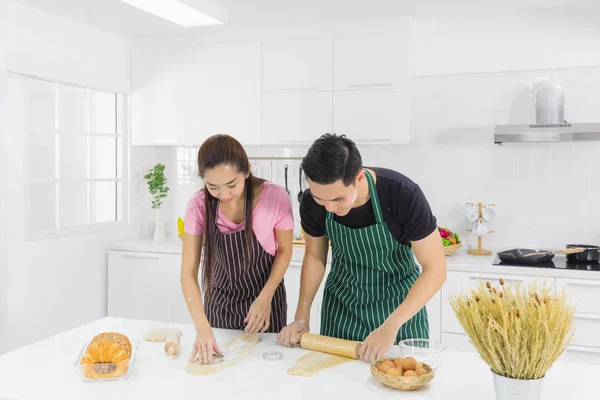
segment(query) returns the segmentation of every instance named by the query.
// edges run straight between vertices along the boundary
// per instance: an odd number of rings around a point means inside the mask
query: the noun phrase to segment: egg
[[[404,374],[403,376],[408,377],[414,377],[418,376],[416,372],[412,370],[407,370]]]
[[[386,373],[391,367],[387,364],[380,364],[378,368],[377,369],[381,372]]]
[[[386,359],[382,361],[380,365],[386,365],[390,367],[391,368],[395,368],[396,366],[393,362],[387,359]]]
[[[410,370],[414,371],[416,369],[417,365],[417,364],[416,360],[412,357],[409,356],[409,357],[404,358],[402,365],[403,369],[406,370]]]
[[[393,360],[395,361],[393,361],[396,367],[402,367],[403,363],[403,358],[399,357],[395,359]]]
[[[399,370],[395,368],[391,368],[387,370],[386,374],[392,376],[402,376],[402,372]]]
[[[421,366],[422,367],[417,367],[416,371],[415,371],[418,376],[419,376],[423,375],[427,373],[427,371]]]
[[[418,361],[417,364],[417,369],[419,368],[423,368],[423,362]]]

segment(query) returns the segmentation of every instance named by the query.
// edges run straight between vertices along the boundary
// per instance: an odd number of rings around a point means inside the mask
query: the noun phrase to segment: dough
[[[188,373],[198,375],[205,375],[214,373],[232,366],[238,363],[247,357],[260,340],[259,336],[256,334],[242,334],[225,343],[223,346],[219,346],[223,353],[224,357],[223,361],[217,363],[207,364],[202,364],[197,360],[188,364],[186,370]]]
[[[288,370],[288,374],[302,376],[312,376],[324,369],[331,368],[354,360],[350,358],[343,357],[335,355],[318,352],[312,352],[297,360],[296,364]]]

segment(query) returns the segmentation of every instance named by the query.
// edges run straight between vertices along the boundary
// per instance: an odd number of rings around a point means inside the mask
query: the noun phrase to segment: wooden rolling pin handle
[[[305,333],[301,339],[301,343],[302,348],[350,358],[355,359],[359,359],[359,349],[361,345],[360,342],[324,336],[309,333]]]
[[[168,334],[165,341],[164,350],[167,354],[172,356],[173,355],[177,354],[179,352],[180,342],[180,336],[179,332],[173,332],[169,334]]]

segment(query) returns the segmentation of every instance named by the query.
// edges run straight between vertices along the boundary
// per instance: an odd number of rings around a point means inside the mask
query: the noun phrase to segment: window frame
[[[120,133],[110,134],[91,131],[89,132],[55,129],[39,129],[30,127],[29,110],[28,103],[23,103],[23,138],[23,154],[24,228],[25,241],[33,241],[87,234],[126,228],[128,223],[129,193],[129,108],[129,97],[127,93],[93,87],[89,87],[65,82],[25,75],[21,75],[25,83],[30,79],[34,79],[49,82],[57,85],[66,85],[92,91],[110,92],[120,97],[121,104],[115,115],[116,123],[120,125]],[[121,149],[116,145],[115,151],[121,151],[121,178],[116,174],[115,178],[98,178],[68,179],[61,182],[86,182],[90,184],[97,182],[115,182],[116,186],[115,198],[116,204],[116,221],[103,222],[89,222],[83,225],[64,227],[60,227],[60,215],[56,214],[57,219],[56,223],[58,227],[49,230],[31,231],[31,206],[30,183],[35,182],[53,182],[60,184],[60,171],[57,179],[56,170],[54,179],[44,179],[32,178],[30,169],[31,155],[30,148],[32,132],[38,132],[45,131],[57,133],[60,141],[60,135],[79,135],[87,138],[102,137],[114,137],[117,143],[121,139]],[[59,197],[57,195],[55,209],[60,209]],[[87,196],[91,198],[92,190],[89,186]],[[55,161],[55,165],[60,164],[60,151],[59,156]],[[24,100],[28,100],[28,92],[24,96]],[[59,100],[55,92],[55,102]],[[92,101],[88,106],[92,109]],[[117,114],[122,109],[122,115]],[[91,152],[87,157],[91,158]],[[88,118],[92,118],[91,113]],[[91,159],[87,161],[91,164]]]

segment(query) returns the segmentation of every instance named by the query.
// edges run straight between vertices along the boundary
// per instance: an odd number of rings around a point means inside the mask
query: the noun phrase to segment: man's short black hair
[[[323,135],[312,144],[302,162],[302,168],[306,176],[312,181],[319,184],[331,184],[341,179],[346,187],[354,183],[357,175],[362,168],[362,158],[354,142],[343,135],[330,134],[328,133]]]

